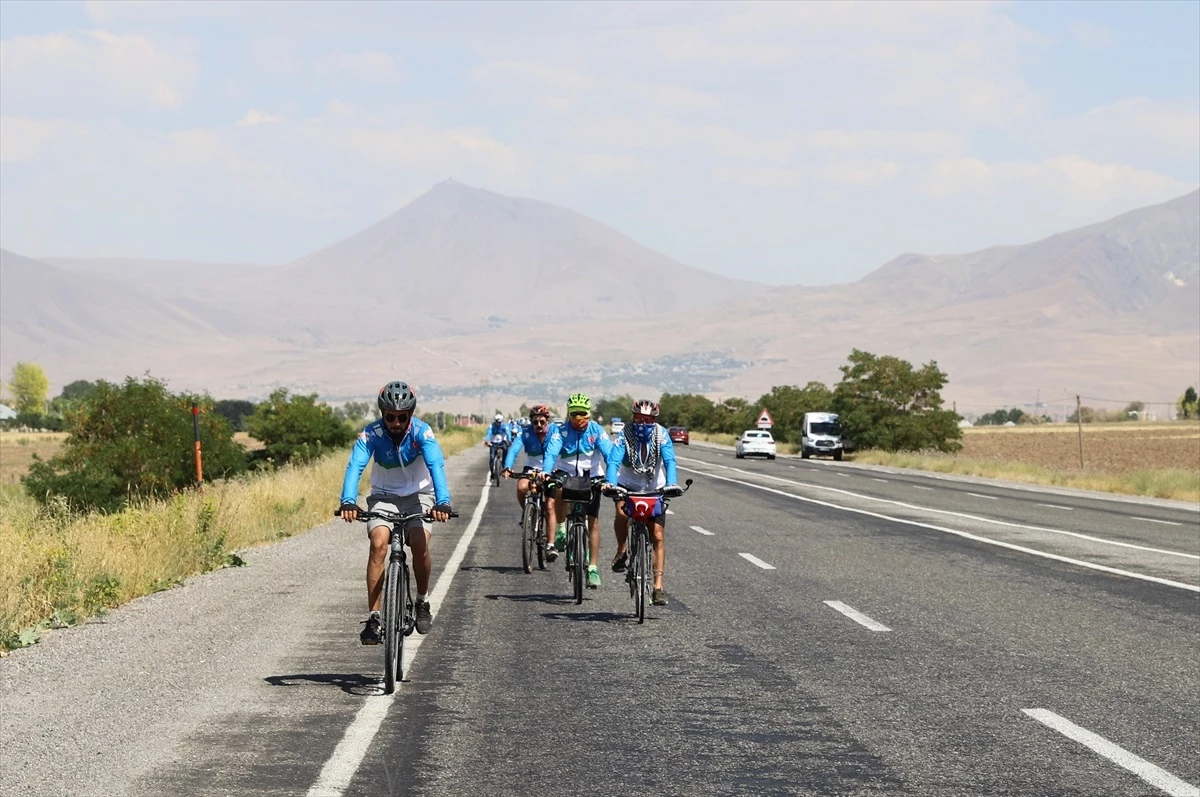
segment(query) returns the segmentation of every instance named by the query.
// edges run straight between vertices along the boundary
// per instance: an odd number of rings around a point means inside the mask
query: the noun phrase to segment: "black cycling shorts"
[[[591,496],[586,513],[589,518],[598,518],[601,499],[600,489],[598,485],[593,485],[591,491]],[[560,479],[569,475],[565,471],[559,470],[555,470],[552,475],[553,476]],[[559,521],[565,521],[565,518],[560,518]]]

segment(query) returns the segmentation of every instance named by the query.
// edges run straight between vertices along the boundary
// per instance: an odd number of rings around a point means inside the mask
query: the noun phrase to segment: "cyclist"
[[[608,458],[606,482],[619,485],[630,492],[643,493],[661,490],[667,495],[682,494],[677,482],[676,459],[672,442],[666,429],[656,421],[660,410],[658,403],[640,399],[632,404],[632,420],[619,436]],[[665,606],[668,601],[663,585],[666,555],[665,548],[665,514],[655,518],[651,530],[653,579],[652,604]],[[619,573],[625,570],[627,557],[626,546],[629,522],[622,501],[617,501],[614,528],[617,544],[617,553],[612,562],[612,570]]]
[[[503,437],[503,442],[498,444],[502,446],[499,456],[503,457],[504,451],[511,443],[512,437],[502,414],[496,413],[493,421],[486,431],[484,437],[484,445],[490,448],[493,444],[493,439],[498,436]],[[498,456],[494,451],[490,456]]]
[[[391,381],[380,390],[377,401],[382,417],[365,427],[356,440],[347,465],[341,496],[341,515],[347,523],[356,520],[359,481],[368,462],[374,460],[367,506],[401,514],[424,512],[440,523],[448,520],[452,511],[442,451],[429,425],[415,417],[416,395],[404,381]],[[362,644],[380,644],[380,627],[379,613],[383,581],[392,528],[386,520],[374,519],[367,524],[370,546],[366,577],[369,614],[360,637]],[[431,529],[427,521],[413,520],[407,526],[417,591],[415,606],[415,624],[418,633],[428,634],[432,623],[431,609],[427,599],[432,562],[428,544]]]
[[[602,427],[590,419],[591,402],[587,394],[575,393],[570,396],[567,403],[568,419],[551,430],[544,452],[542,470],[546,473],[561,471],[572,476],[585,476],[604,473],[607,461],[612,449],[612,443]],[[590,542],[590,559],[587,574],[587,587],[598,589],[601,583],[597,565],[600,538],[598,521],[600,494],[595,490],[587,511]],[[547,502],[548,528],[556,528],[554,545],[547,545],[547,557],[557,556],[557,548],[566,544],[566,524],[561,489],[555,491],[554,500]]]
[[[526,470],[540,470],[547,440],[550,435],[550,409],[545,405],[535,405],[529,411],[530,425],[521,427],[522,433],[516,437],[513,444],[509,447],[504,464],[504,476],[512,477],[517,458],[522,451],[526,454],[524,464]],[[517,478],[517,499],[523,511],[530,486],[530,479],[526,473]],[[551,548],[547,552],[548,561],[554,561],[558,552]],[[547,530],[552,527],[547,519]]]

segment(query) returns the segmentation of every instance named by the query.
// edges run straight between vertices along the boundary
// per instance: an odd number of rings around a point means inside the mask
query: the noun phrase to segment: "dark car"
[[[669,436],[673,443],[687,445],[689,444],[689,433],[687,428],[679,426],[673,426],[668,429]]]

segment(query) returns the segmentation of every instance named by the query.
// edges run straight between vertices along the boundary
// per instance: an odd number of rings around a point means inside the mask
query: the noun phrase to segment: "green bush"
[[[101,381],[91,393],[77,401],[65,416],[68,435],[60,452],[46,462],[36,458],[23,482],[28,493],[45,504],[57,495],[76,510],[117,511],[135,498],[160,498],[195,484],[192,403],[201,407],[200,428],[205,478],[227,477],[243,471],[247,465],[244,451],[234,441],[227,421],[210,411],[212,402],[208,397],[168,393],[164,383],[148,376],[142,380],[127,378],[122,386]]]
[[[289,462],[300,463],[315,459],[332,449],[349,445],[355,432],[344,422],[337,417],[329,405],[317,402],[317,394],[289,396],[285,388],[276,391],[246,419],[247,430],[251,436],[264,444],[264,449],[253,454],[257,460],[268,462],[277,467]]]

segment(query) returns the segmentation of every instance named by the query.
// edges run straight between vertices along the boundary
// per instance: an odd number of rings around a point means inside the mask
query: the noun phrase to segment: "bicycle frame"
[[[584,580],[590,554],[590,543],[587,510],[589,501],[564,498],[564,502],[567,506],[567,573],[572,582],[574,599],[577,605],[583,603],[584,587]],[[546,484],[547,490],[551,491],[562,486],[562,479],[552,478]],[[593,477],[589,479],[593,490],[604,481],[603,477]]]
[[[644,623],[648,596],[653,587],[653,570],[651,526],[665,515],[671,499],[663,491],[641,492],[632,492],[622,487],[617,487],[608,494],[620,502],[633,498],[656,498],[660,503],[661,515],[657,514],[647,519],[641,519],[625,514],[629,521],[627,543],[628,560],[626,575],[639,624]],[[693,482],[689,478],[682,489],[685,493]]]

